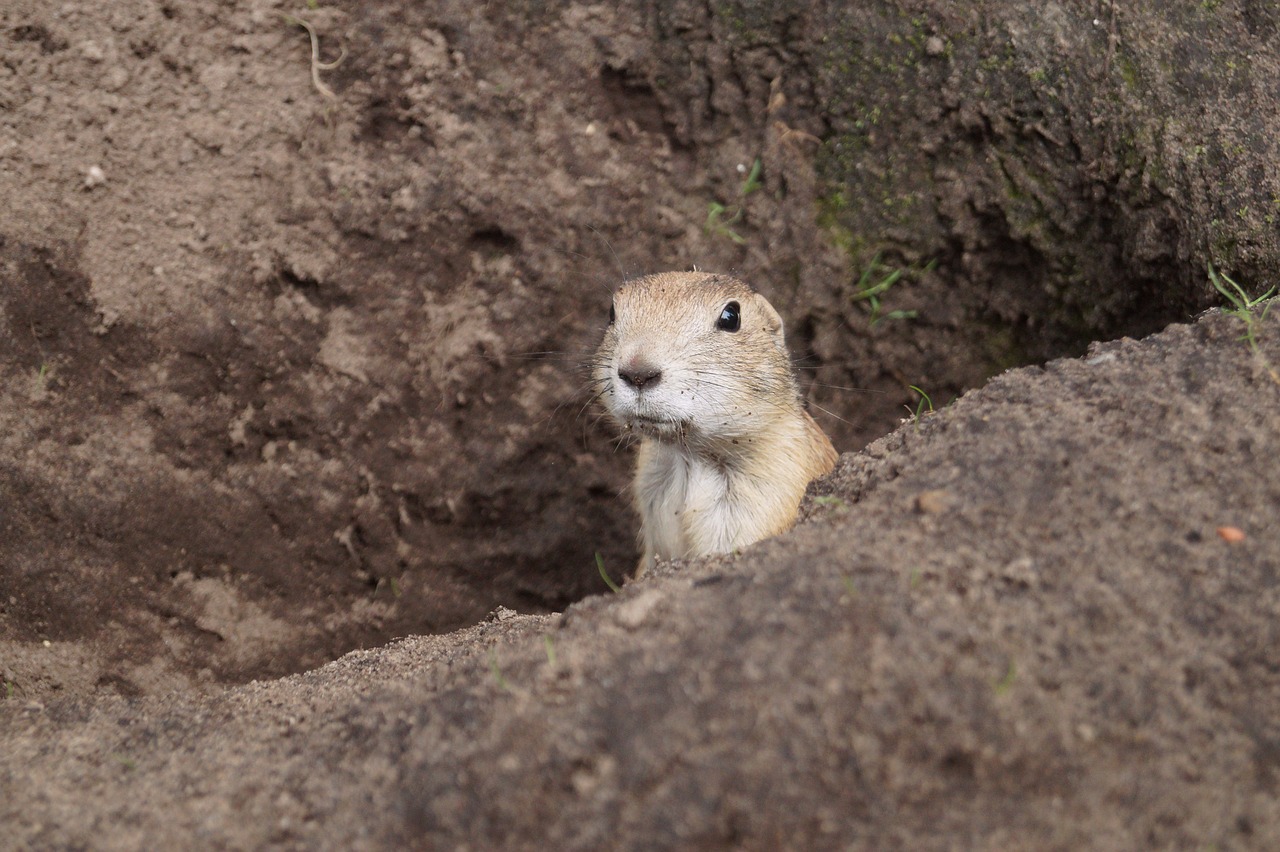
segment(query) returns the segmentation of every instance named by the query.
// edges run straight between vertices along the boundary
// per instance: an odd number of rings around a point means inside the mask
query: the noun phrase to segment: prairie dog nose
[[[652,387],[658,384],[662,375],[660,368],[641,358],[635,356],[619,366],[618,374],[624,383],[638,390],[648,387]]]

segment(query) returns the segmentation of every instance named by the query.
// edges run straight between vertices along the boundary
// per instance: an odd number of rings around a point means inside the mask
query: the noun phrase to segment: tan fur
[[[831,470],[838,456],[829,439],[804,409],[787,354],[781,318],[764,297],[733,277],[700,273],[663,273],[628,282],[614,295],[614,316],[598,349],[593,373],[608,413],[623,429],[641,435],[633,494],[642,519],[640,536],[643,553],[637,576],[659,560],[729,552],[788,529],[794,523],[807,483]],[[717,320],[729,302],[739,303],[740,329],[734,332],[717,328]]]

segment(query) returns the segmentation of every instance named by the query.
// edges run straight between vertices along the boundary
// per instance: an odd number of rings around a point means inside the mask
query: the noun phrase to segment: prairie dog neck
[[[608,412],[623,429],[641,436],[633,493],[641,516],[642,573],[659,558],[682,558],[734,550],[791,527],[807,484],[831,469],[837,456],[828,438],[805,411],[790,366],[780,317],[765,298],[735,278],[701,273],[666,273],[630,281],[616,293],[610,323],[598,351],[593,374]]]

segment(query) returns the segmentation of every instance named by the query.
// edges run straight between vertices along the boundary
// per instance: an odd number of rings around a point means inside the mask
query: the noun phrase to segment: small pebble
[[[1238,543],[1244,541],[1246,537],[1244,531],[1237,527],[1231,526],[1219,526],[1216,531],[1219,536],[1225,541],[1229,543]]]
[[[102,61],[106,58],[106,54],[101,45],[93,41],[85,41],[80,46],[80,51],[83,56],[91,62],[97,63]]]
[[[935,514],[947,511],[957,502],[955,496],[949,491],[939,489],[926,491],[916,496],[915,507],[918,512],[925,514]]]
[[[661,594],[656,590],[650,588],[618,606],[615,613],[616,620],[622,626],[629,629],[634,629],[640,626],[647,618],[661,599]]]

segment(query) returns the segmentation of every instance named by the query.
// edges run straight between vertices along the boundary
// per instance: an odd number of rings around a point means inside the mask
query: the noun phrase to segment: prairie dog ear
[[[757,294],[755,299],[758,310],[766,332],[772,335],[776,344],[782,351],[786,351],[784,324],[780,316],[770,303],[762,296]]]

